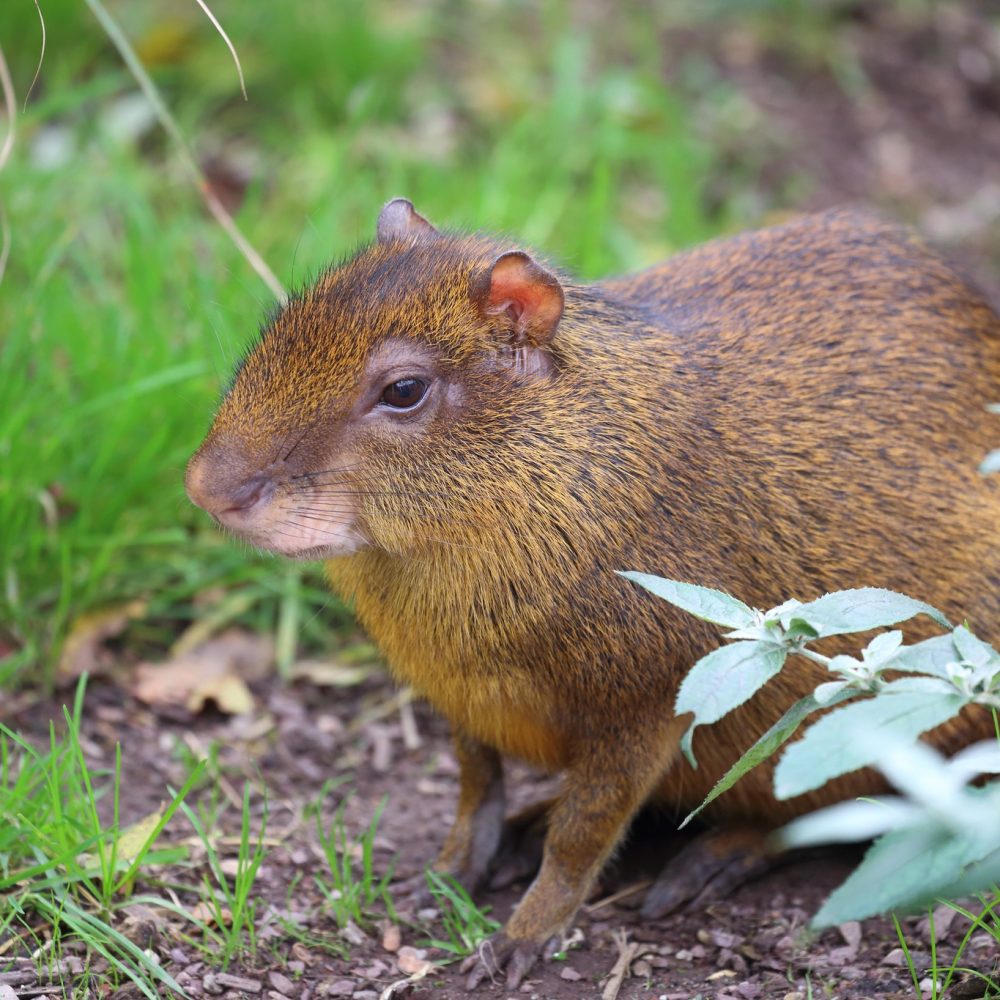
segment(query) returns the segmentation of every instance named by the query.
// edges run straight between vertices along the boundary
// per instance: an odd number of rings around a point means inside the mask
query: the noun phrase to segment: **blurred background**
[[[922,228],[1000,303],[1000,5],[994,0],[704,0],[696,3],[524,2],[437,0],[285,0],[280,5],[217,0],[210,5],[243,62],[248,101],[224,41],[194,0],[106,0],[106,11],[116,20],[190,146],[211,188],[285,286],[294,288],[372,235],[378,209],[390,196],[407,195],[436,225],[506,230],[586,278],[637,268],[705,239],[828,205],[859,201]],[[40,70],[41,28],[34,0],[3,0],[0,39],[16,92],[15,146],[0,181],[10,247],[0,298],[0,685],[53,683],[109,659],[155,659],[192,620],[235,621],[278,634],[278,667],[351,640],[349,617],[325,591],[319,570],[260,559],[221,537],[184,498],[182,469],[210,422],[222,385],[274,297],[208,212],[178,150],[86,0],[39,0],[48,36]]]

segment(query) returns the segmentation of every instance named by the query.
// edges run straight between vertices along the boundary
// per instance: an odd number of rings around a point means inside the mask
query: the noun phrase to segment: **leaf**
[[[730,788],[747,773],[774,754],[798,729],[804,719],[818,708],[834,705],[856,696],[857,692],[852,689],[847,689],[832,697],[826,705],[821,705],[812,695],[808,695],[793,704],[777,722],[769,729],[738,759],[715,785],[700,805],[685,818],[679,828],[684,827],[717,797]]]
[[[993,677],[1000,669],[1000,655],[988,644],[981,640],[963,625],[956,628],[953,633],[953,639],[955,647],[962,659],[973,667],[972,678],[974,683],[985,681]]]
[[[131,622],[144,616],[148,608],[148,601],[135,599],[130,601],[86,613],[75,619],[63,645],[57,668],[57,679],[61,683],[74,681],[85,673],[92,675],[108,672],[115,662],[115,656],[107,646],[108,641],[121,635]]]
[[[857,920],[890,910],[914,907],[921,902],[931,900],[940,894],[940,889],[957,880],[964,865],[977,859],[968,857],[972,846],[967,839],[948,837],[943,831],[922,827],[887,833],[873,844],[860,864],[842,885],[831,894],[811,922],[817,927],[837,925],[850,920]]]
[[[638,584],[657,596],[705,621],[730,628],[742,628],[755,622],[755,612],[744,603],[720,591],[646,574],[628,571],[618,574]]]
[[[777,798],[786,799],[817,788],[833,778],[876,762],[880,753],[879,740],[915,739],[920,735],[955,716],[968,700],[957,693],[952,686],[932,678],[907,678],[888,685],[874,697],[843,707],[826,715],[811,726],[802,739],[787,749],[775,770],[774,787]],[[859,740],[858,733],[865,733],[868,738]]]
[[[955,899],[975,894],[990,889],[1000,883],[1000,846],[986,856],[967,865],[957,879],[942,886],[939,896],[949,899]]]
[[[783,848],[796,848],[821,844],[865,841],[902,827],[911,826],[926,818],[925,812],[918,806],[896,797],[888,796],[880,799],[844,802],[809,814],[792,821],[776,835]]]
[[[676,714],[693,713],[695,718],[681,741],[681,748],[690,763],[696,767],[691,745],[694,730],[698,725],[713,723],[747,700],[782,668],[787,654],[786,648],[774,644],[755,641],[740,641],[719,648],[698,661],[684,679],[677,696],[675,707]]]
[[[979,469],[980,474],[986,475],[1000,471],[1000,448],[989,453],[980,464]]]
[[[903,637],[902,632],[898,630],[881,633],[873,638],[862,652],[864,662],[872,666],[881,665],[893,658],[901,646]]]
[[[116,854],[124,861],[132,861],[142,852],[148,851],[154,837],[160,828],[164,810],[162,805],[158,810],[133,824],[121,833],[117,841]]]
[[[902,648],[892,660],[892,670],[930,674],[944,679],[948,678],[947,666],[955,661],[958,655],[953,640],[953,633],[936,636]]]
[[[797,623],[805,623],[815,629],[820,636],[845,634],[893,625],[921,614],[926,614],[943,627],[952,628],[947,619],[932,606],[895,592],[876,588],[860,588],[829,593],[782,616],[782,623],[786,629],[800,627]]]

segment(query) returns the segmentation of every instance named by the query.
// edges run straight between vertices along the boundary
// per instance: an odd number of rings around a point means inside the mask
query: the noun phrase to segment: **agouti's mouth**
[[[249,475],[223,451],[206,447],[193,457],[187,469],[186,488],[191,501],[206,511],[222,527],[258,548],[299,560],[314,560],[351,554],[367,543],[355,526],[358,514],[356,504],[349,493],[339,498],[335,507],[320,503],[307,491],[294,489],[279,470],[252,471]]]

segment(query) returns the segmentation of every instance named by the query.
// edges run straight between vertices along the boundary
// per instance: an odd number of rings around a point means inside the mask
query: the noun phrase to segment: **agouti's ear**
[[[415,210],[413,204],[405,198],[397,198],[388,202],[380,212],[377,222],[377,241],[383,244],[395,241],[416,241],[438,236],[438,230]]]
[[[550,340],[563,314],[564,294],[559,281],[523,251],[512,251],[498,257],[481,286],[481,307],[486,315],[506,314],[513,323],[514,346],[540,346]]]

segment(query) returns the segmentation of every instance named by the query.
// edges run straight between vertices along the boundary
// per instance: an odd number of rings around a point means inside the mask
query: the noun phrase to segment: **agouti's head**
[[[282,307],[242,362],[204,443],[188,464],[187,495],[226,528],[260,548],[307,560],[347,555],[369,545],[403,554],[473,521],[488,519],[504,487],[504,455],[559,390],[560,349],[553,336],[563,314],[564,296],[559,280],[524,253],[487,238],[440,233],[401,198],[387,204],[378,218],[377,240]]]

